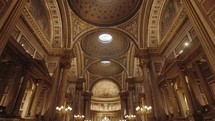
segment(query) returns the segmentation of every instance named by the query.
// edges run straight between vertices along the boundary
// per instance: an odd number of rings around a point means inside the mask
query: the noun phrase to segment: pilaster
[[[12,112],[12,114],[16,116],[20,116],[19,112],[20,110],[20,108],[24,94],[27,86],[28,81],[30,80],[31,70],[31,64],[29,64],[25,66],[24,69],[24,75],[22,81],[21,79],[21,83],[19,91],[17,97],[17,99],[16,99],[14,108]]]

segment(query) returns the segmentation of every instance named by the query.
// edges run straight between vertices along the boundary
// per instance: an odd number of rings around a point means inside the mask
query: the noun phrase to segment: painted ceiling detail
[[[101,80],[97,83],[96,83],[92,89],[92,92],[94,97],[107,98],[115,97],[119,96],[120,91],[118,87],[115,83],[112,82],[112,80],[107,79],[103,79]]]
[[[111,58],[118,57],[126,53],[128,50],[130,46],[131,39],[125,34],[119,31],[107,29],[99,29],[97,30],[87,34],[82,40],[81,42],[82,50],[83,50],[85,54],[94,58],[101,59]],[[112,36],[112,41],[108,43],[103,43],[99,38],[100,35],[105,33]]]
[[[88,70],[90,73],[101,76],[105,77],[109,77],[120,74],[123,70],[123,68],[118,63],[111,61],[106,61],[108,62],[103,61],[100,61],[96,62],[89,67]]]
[[[71,8],[76,15],[85,21],[92,24],[100,26],[107,26],[119,24],[127,20],[132,17],[137,10],[139,9],[142,2],[142,0],[99,0],[68,0],[69,3]]]

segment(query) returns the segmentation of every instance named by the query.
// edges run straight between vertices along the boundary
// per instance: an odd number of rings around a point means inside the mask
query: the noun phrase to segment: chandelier
[[[140,106],[142,107],[139,106],[137,107],[136,108],[137,113],[143,114],[147,114],[151,112],[152,111],[152,107],[150,106]]]
[[[57,106],[56,109],[58,112],[64,112],[71,111],[73,109],[69,106],[65,107],[66,106]]]
[[[125,118],[128,120],[135,120],[136,119],[136,115],[125,115]]]
[[[83,120],[85,116],[83,115],[74,115],[75,120],[79,120],[77,121]]]

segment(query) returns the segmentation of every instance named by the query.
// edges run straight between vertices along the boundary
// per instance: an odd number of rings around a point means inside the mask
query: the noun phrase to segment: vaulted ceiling
[[[125,79],[134,76],[136,72],[134,72],[135,68],[138,68],[138,61],[135,60],[135,50],[139,49],[154,48],[163,48],[168,40],[169,34],[174,30],[175,26],[170,26],[178,23],[180,21],[177,16],[183,16],[183,9],[180,8],[180,0],[102,0],[70,0],[66,1],[58,0],[50,0],[46,1],[40,0],[32,0],[25,9],[23,14],[28,24],[33,28],[36,35],[39,39],[42,46],[47,52],[49,55],[56,56],[61,56],[66,48],[75,54],[75,61],[72,61],[72,66],[71,71],[76,73],[71,73],[72,77],[84,77],[86,81],[85,90],[92,91],[94,96],[101,100],[100,98],[113,98],[118,99],[118,92],[126,88],[126,84]],[[40,6],[41,10],[37,10],[38,6]],[[104,83],[107,87],[107,89],[102,89],[105,88]]]

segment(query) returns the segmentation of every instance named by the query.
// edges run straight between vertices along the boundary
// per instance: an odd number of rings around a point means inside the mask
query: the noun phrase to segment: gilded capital
[[[139,61],[139,66],[142,70],[143,69],[148,67],[149,60],[147,59],[140,58]]]
[[[63,56],[61,58],[61,63],[63,68],[65,68],[69,69],[71,66],[71,59],[75,57],[72,50],[65,50]]]

